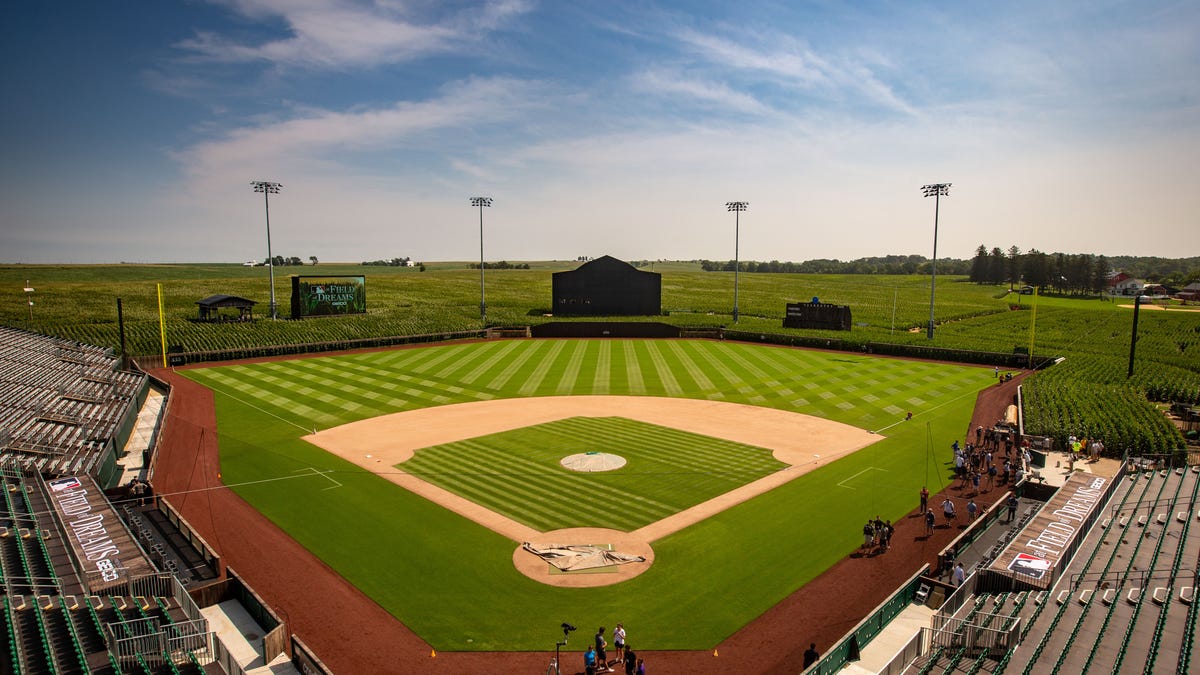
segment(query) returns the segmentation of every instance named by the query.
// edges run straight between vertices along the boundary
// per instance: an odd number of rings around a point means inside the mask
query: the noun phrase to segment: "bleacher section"
[[[0,619],[10,647],[0,655],[0,672],[29,673],[200,673],[214,658],[213,638],[198,608],[175,576],[155,572],[127,578],[108,587],[103,594],[89,594],[78,572],[80,565],[52,509],[45,480],[40,476],[10,467],[0,470],[0,572],[3,584],[0,600]],[[120,529],[119,523],[110,523],[110,530]]]
[[[1096,522],[1051,588],[979,593],[986,584],[965,584],[977,592],[949,616],[935,616],[925,654],[917,660],[920,672],[1065,673],[1093,672],[1182,673],[1195,671],[1192,655],[1197,619],[1194,598],[1200,552],[1200,467],[1185,465],[1168,469],[1134,470],[1120,480]],[[1000,650],[994,646],[1014,631],[1018,638]]]
[[[112,476],[117,452],[122,446],[148,386],[147,378],[143,374],[119,370],[119,361],[110,350],[0,326],[0,463],[28,467],[48,475],[91,474],[105,484]]]

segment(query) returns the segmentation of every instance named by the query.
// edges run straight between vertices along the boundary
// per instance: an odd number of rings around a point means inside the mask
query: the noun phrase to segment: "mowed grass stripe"
[[[705,364],[711,374],[710,378],[718,382],[718,388],[723,391],[734,390],[740,393],[748,393],[752,391],[746,379],[732,368],[727,361],[732,351],[730,345],[722,344],[723,349],[718,352],[718,358],[711,359]]]
[[[262,380],[254,373],[238,374],[211,369],[197,374],[197,380],[217,383],[214,389],[236,392],[238,397],[271,414],[284,419],[292,419],[303,422],[303,426],[315,421],[327,424],[337,422],[339,418],[323,410],[308,405],[304,400],[312,400],[299,396],[282,396],[279,392],[265,389],[257,384]]]
[[[503,471],[496,466],[495,448],[467,441],[419,451],[418,456],[429,450],[438,450],[442,456],[437,464],[441,471],[437,473],[427,473],[411,468],[410,472],[452,491],[469,490],[476,501],[496,511],[533,527],[553,529],[568,527],[575,523],[599,523],[606,527],[616,526],[612,519],[611,507],[623,495],[588,479],[583,474],[569,475],[565,472],[549,474],[546,466],[510,455],[503,458]],[[670,506],[665,505],[655,508],[642,504],[625,512],[630,522],[653,522],[673,512]],[[532,518],[526,510],[542,513],[540,518]]]
[[[662,393],[667,396],[676,397],[683,395],[685,391],[676,378],[672,369],[662,351],[657,341],[647,341],[643,343],[647,355],[658,379],[662,387]]]
[[[362,387],[362,378],[355,377],[341,369],[312,363],[312,359],[293,362],[294,366],[287,371],[287,377],[293,381],[304,382],[316,389],[336,390],[345,402],[343,407],[354,416],[362,418],[374,417],[393,411],[392,399],[380,393],[376,390]],[[355,408],[350,408],[349,404],[354,404]]]
[[[538,529],[583,526],[634,528],[648,524],[786,466],[776,461],[764,450],[620,418],[588,418],[578,417],[420,450],[401,468]],[[577,475],[559,467],[561,457],[597,447],[597,438],[605,439],[608,447],[630,461],[618,471]],[[553,521],[525,511],[527,504],[546,502],[558,504]],[[745,456],[762,455],[762,459],[742,465]],[[709,443],[718,447],[714,452],[705,448]]]
[[[757,363],[746,357],[746,354],[752,351],[743,345],[732,345],[727,354],[728,358],[737,366],[744,375],[740,376],[744,379],[748,377],[760,380],[766,380],[776,376],[774,372],[768,372],[759,367]]]
[[[518,389],[518,393],[524,396],[531,396],[538,392],[543,382],[551,371],[556,365],[560,354],[566,346],[565,342],[557,341],[552,343],[549,350],[543,355],[533,370]]]
[[[556,395],[569,395],[575,392],[578,386],[580,370],[589,351],[586,341],[574,341],[564,370],[555,389]]]
[[[586,418],[578,417],[562,421],[577,426],[581,437],[591,437],[602,436],[609,451],[619,454],[633,448],[644,448],[651,449],[670,462],[669,467],[674,470],[700,471],[707,474],[733,471],[762,474],[788,466],[773,459],[769,450],[752,448],[731,441],[701,436],[663,427],[656,429],[653,449],[647,447],[647,431],[635,428],[614,428],[607,418]]]
[[[491,371],[503,368],[510,355],[519,350],[523,351],[530,347],[517,341],[509,341],[490,353],[487,358],[483,359],[469,371],[461,375],[455,375],[455,379],[459,379],[467,384],[473,384],[491,375]]]
[[[598,343],[597,348],[596,361],[591,386],[591,393],[595,395],[601,395],[608,394],[610,389],[609,385],[611,373],[611,347],[612,343],[608,341],[603,341]]]
[[[364,364],[351,364],[349,369],[362,375],[367,386],[383,389],[410,396],[411,400],[404,402],[403,409],[426,407],[470,399],[493,398],[489,393],[479,397],[480,392],[448,383],[436,381],[412,375],[404,371],[373,368]]]
[[[622,341],[622,351],[625,362],[625,378],[627,382],[627,391],[633,395],[644,395],[647,391],[646,385],[643,375],[643,365],[632,341]]]
[[[489,389],[500,390],[505,389],[510,381],[523,371],[525,364],[551,349],[553,343],[539,341],[531,347],[522,350],[513,358],[507,361],[499,372],[487,385]]]
[[[479,368],[479,364],[487,364],[492,361],[496,353],[512,349],[518,343],[513,341],[486,343],[475,345],[476,349],[461,349],[455,354],[456,358],[450,361],[433,375],[438,380],[451,380],[465,384],[472,384],[479,375],[474,371]]]
[[[696,362],[696,358],[700,358],[699,352],[692,341],[681,342],[677,341],[672,341],[667,343],[669,351],[675,356],[677,362],[692,381],[695,390],[704,393],[714,390],[715,386]]]
[[[572,472],[558,465],[558,459],[574,452],[554,453],[535,459],[520,455],[522,446],[502,448],[503,437],[471,440],[430,449],[442,459],[441,465],[445,470],[444,476],[452,477],[460,475],[452,469],[455,460],[461,460],[465,466],[478,469],[473,475],[490,475],[506,485],[516,482],[523,486],[534,486],[547,488],[543,496],[552,500],[561,498],[563,494],[572,494],[572,499],[587,503],[589,495],[593,497],[590,501],[607,498],[598,491],[590,494],[587,490],[596,474],[583,474]],[[679,505],[643,499],[644,515],[653,520],[675,511]]]

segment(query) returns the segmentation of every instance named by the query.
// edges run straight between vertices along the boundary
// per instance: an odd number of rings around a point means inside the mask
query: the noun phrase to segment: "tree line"
[[[1113,272],[1122,271],[1141,280],[1175,288],[1179,288],[1200,280],[1200,258],[1171,259],[1123,256],[1111,259],[1102,255],[1053,253],[1049,254],[1033,249],[1023,253],[1014,244],[1006,252],[997,247],[988,250],[985,245],[980,245],[970,264],[969,279],[978,284],[1008,284],[1012,287],[1023,285],[1053,289],[1058,292],[1072,294],[1105,292]]]
[[[972,259],[937,258],[936,271],[941,274],[966,275],[973,282],[983,284],[1029,285],[1069,293],[1093,293],[1105,291],[1112,272],[1121,271],[1144,281],[1180,288],[1200,280],[1200,257],[1173,259],[1155,257],[1111,256],[1088,254],[1045,253],[1032,249],[1024,253],[1015,245],[1006,250],[980,245]],[[801,262],[761,261],[698,261],[703,271],[731,272],[772,273],[821,274],[878,274],[899,275],[930,274],[933,267],[929,258],[919,255],[890,255],[879,257],[866,257],[848,261],[833,259],[814,259]]]
[[[278,255],[263,259],[261,265],[284,266],[300,266],[305,264],[301,258],[296,256],[286,257]],[[309,256],[308,260],[315,266],[318,262],[317,256]]]
[[[784,262],[773,260],[768,262],[750,261],[738,261],[736,268],[739,272],[762,273],[837,274],[892,274],[896,275],[929,274],[932,267],[929,259],[919,255],[889,255],[881,257],[868,257],[847,261],[832,259],[816,259],[799,262]],[[937,272],[942,274],[967,275],[971,267],[969,261],[947,258],[937,258]],[[735,270],[734,260],[722,261],[700,260],[701,270],[731,272]]]

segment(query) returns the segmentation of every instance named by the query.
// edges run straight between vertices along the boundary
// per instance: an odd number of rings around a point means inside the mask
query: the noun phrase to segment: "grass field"
[[[561,620],[585,626],[624,622],[639,647],[650,649],[708,649],[854,550],[867,517],[899,518],[914,508],[921,484],[936,489],[944,479],[949,441],[965,432],[978,390],[993,382],[990,369],[706,341],[521,341],[463,344],[190,370],[187,375],[216,390],[223,479],[238,493],[439,650],[543,650],[553,645]],[[806,413],[881,432],[880,442],[654,543],[656,563],[643,574],[614,588],[556,589],[525,578],[511,565],[515,543],[299,440],[312,431],[387,413],[449,403],[525,396],[590,394],[673,396],[744,403]],[[619,490],[596,503],[592,524],[623,529],[633,526],[616,518],[628,502]],[[475,471],[465,454],[459,466],[444,458],[437,473],[459,481]],[[648,446],[660,431],[643,429]],[[915,413],[912,422],[901,422],[906,410]],[[520,509],[520,493],[507,496]],[[664,486],[663,496],[681,492]]]
[[[397,467],[542,532],[573,527],[601,527],[632,531],[788,466],[774,459],[769,450],[633,420],[610,417],[575,417],[423,449],[413,458]],[[561,467],[561,458],[583,452],[608,452],[628,460],[625,466],[610,472],[583,474]]]

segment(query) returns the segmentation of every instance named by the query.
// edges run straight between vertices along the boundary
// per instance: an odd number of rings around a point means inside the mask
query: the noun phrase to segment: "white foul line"
[[[844,483],[850,481],[868,471],[873,470],[886,472],[887,470],[875,467],[867,467],[861,471],[845,479],[837,484],[840,487],[853,490],[858,489],[848,486],[842,484]]]
[[[304,471],[310,472],[309,475],[320,475],[335,484],[333,486],[321,489],[322,491],[332,489],[343,486],[344,485],[327,475],[333,470],[321,471],[313,467],[305,467],[307,468],[294,471],[292,472],[297,473]]]

